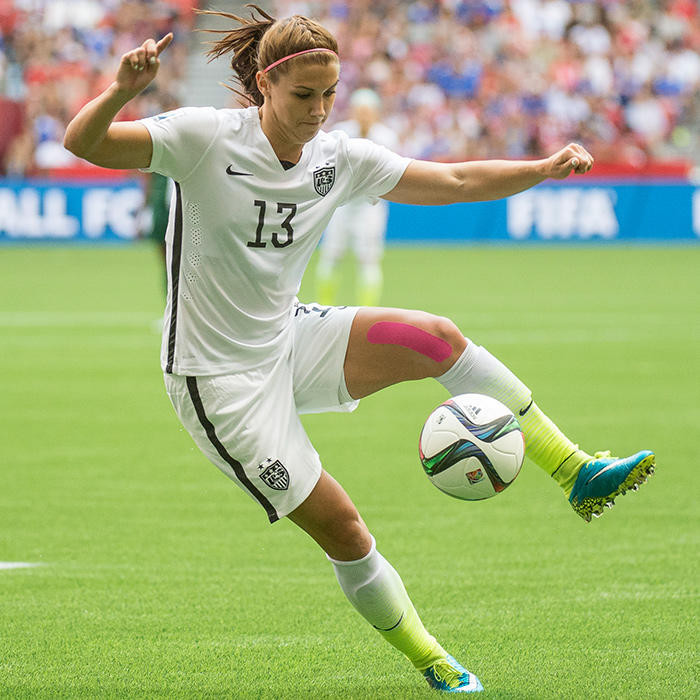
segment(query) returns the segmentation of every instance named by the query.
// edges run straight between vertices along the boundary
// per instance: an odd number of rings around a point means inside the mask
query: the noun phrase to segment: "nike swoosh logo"
[[[525,414],[530,408],[534,402],[534,398],[524,409],[519,410],[519,414],[520,416],[524,416]]]
[[[608,465],[599,471],[590,478],[586,483],[586,485],[590,484],[594,480],[611,469],[619,465],[617,459],[616,461]]]
[[[390,631],[396,628],[402,621],[405,613],[402,612],[402,613],[397,623],[392,626],[389,628],[380,628],[376,626],[373,625],[374,628],[380,631]]]
[[[229,165],[226,170],[226,173],[233,176],[251,176],[254,174],[250,173],[247,173],[233,170],[231,165]]]

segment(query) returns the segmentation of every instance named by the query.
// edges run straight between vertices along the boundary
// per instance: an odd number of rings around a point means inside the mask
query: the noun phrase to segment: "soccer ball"
[[[480,394],[463,394],[452,398],[439,405],[427,418],[419,438],[419,455],[424,470],[430,480],[438,489],[451,496],[464,500],[481,500],[494,496],[502,491],[514,481],[521,468],[525,451],[523,435],[517,420],[511,411],[496,399]]]

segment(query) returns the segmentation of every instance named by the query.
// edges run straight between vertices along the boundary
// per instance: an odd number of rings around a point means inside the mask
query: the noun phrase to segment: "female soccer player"
[[[387,641],[403,652],[434,688],[449,692],[481,691],[481,682],[448,654],[424,628],[395,569],[377,552],[375,541],[346,492],[324,469],[303,428],[298,413],[353,410],[359,399],[398,382],[434,376],[452,395],[469,392],[486,393],[504,402],[519,418],[527,443],[527,455],[562,486],[576,512],[588,520],[615,497],[647,478],[655,458],[648,450],[624,459],[587,455],[559,431],[534,402],[529,389],[487,350],[468,340],[450,320],[422,312],[397,309],[325,307],[296,301],[302,274],[334,209],[357,196],[380,197],[396,202],[430,205],[503,198],[549,179],[589,171],[593,159],[583,147],[572,143],[546,159],[523,162],[495,161],[442,164],[406,159],[366,140],[321,130],[332,108],[340,70],[337,41],[322,25],[299,15],[277,21],[257,8],[250,20],[220,13],[238,25],[216,42],[210,55],[232,54],[231,64],[253,105],[245,109],[185,108],[136,122],[113,122],[118,111],[156,77],[161,55],[173,38],[149,39],[122,57],[113,85],[79,111],[66,130],[65,144],[72,152],[96,164],[113,168],[140,168],[173,178],[175,189],[167,235],[169,282],[161,358],[167,390],[178,416],[204,454],[264,508],[271,522],[287,515],[323,548],[349,601]]]

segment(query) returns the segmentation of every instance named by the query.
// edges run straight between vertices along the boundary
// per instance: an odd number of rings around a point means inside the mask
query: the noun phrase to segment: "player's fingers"
[[[128,53],[123,54],[121,58],[121,64],[126,65],[127,65],[133,68],[137,63],[132,57],[131,52],[126,52]]]
[[[136,51],[131,51],[124,55],[123,60],[122,58],[122,63],[128,63],[133,70],[139,70],[139,59]]]
[[[143,46],[130,52],[131,57],[130,60],[132,67],[136,70],[140,71],[144,69],[146,64],[146,54],[145,50]]]
[[[152,39],[147,39],[142,46],[145,52],[145,59],[146,65],[151,65],[156,63],[157,55],[157,47],[156,42]]]
[[[577,172],[584,173],[589,171],[593,164],[593,158],[589,152],[585,148],[578,144],[573,144],[577,153],[574,157],[578,162],[576,166]]]
[[[587,172],[591,169],[593,164],[593,160],[591,156],[587,154],[572,158],[572,164],[576,172],[582,174]]]
[[[156,56],[159,56],[169,45],[173,41],[173,36],[172,32],[166,35],[157,42],[156,47]]]

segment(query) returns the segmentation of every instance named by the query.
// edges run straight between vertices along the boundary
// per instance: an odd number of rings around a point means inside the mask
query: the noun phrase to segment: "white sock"
[[[363,617],[391,644],[405,655],[417,669],[422,671],[446,656],[445,650],[425,628],[412,603],[398,574],[376,549],[373,537],[371,551],[360,560],[347,562],[334,560],[328,557],[334,567],[338,581],[347,598]]]
[[[369,554],[359,560],[351,561],[339,561],[328,557],[334,568],[336,576],[341,588],[350,602],[363,617],[377,629],[386,630],[395,626],[410,603],[410,600],[401,579],[396,571],[377,550],[373,536]]]
[[[502,402],[518,417],[520,411],[526,409],[532,400],[531,393],[527,386],[514,375],[506,366],[493,356],[484,348],[467,339],[467,346],[462,354],[451,368],[437,379],[453,396],[465,393],[477,393],[490,396]]]

